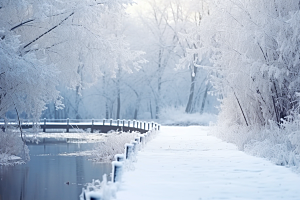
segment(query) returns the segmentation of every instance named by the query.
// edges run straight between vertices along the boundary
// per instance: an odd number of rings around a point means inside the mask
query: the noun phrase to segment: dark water
[[[92,179],[102,179],[103,174],[111,174],[111,164],[104,164],[94,163],[83,156],[59,156],[60,153],[71,153],[84,151],[92,149],[93,144],[70,144],[63,141],[59,142],[52,140],[42,142],[38,145],[28,144],[31,159],[27,164],[14,166],[0,166],[0,200],[77,200],[82,191],[83,186],[87,183],[92,182]],[[69,185],[65,184],[69,181]]]

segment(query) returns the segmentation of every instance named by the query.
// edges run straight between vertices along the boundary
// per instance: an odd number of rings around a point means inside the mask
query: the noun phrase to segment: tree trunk
[[[121,68],[119,65],[118,69],[117,80],[117,108],[116,119],[120,119],[120,112],[121,106],[120,91],[120,83],[121,79],[120,81],[121,75]]]
[[[107,99],[105,99],[106,103],[105,101],[105,118],[108,119],[109,119],[109,110],[107,102]]]
[[[206,101],[208,90],[209,86],[207,83],[206,87],[203,98],[201,106],[200,114],[203,114]]]
[[[77,71],[77,72],[80,77],[80,81],[79,85],[76,86],[75,107],[74,105],[75,117],[77,119],[81,119],[81,117],[79,113],[79,106],[81,99],[81,94],[83,79],[82,71],[83,67],[83,65],[79,65]]]
[[[188,101],[185,111],[187,113],[191,113],[193,110],[193,106],[191,105],[193,105],[195,85],[195,80],[197,73],[197,67],[194,66],[194,65],[190,68],[192,69],[191,78],[190,92]]]
[[[140,107],[141,98],[140,97],[138,94],[139,93],[135,93],[139,96],[137,96],[136,105],[134,113],[134,119],[137,119],[139,107]]]
[[[160,106],[161,96],[161,92],[162,76],[162,49],[159,50],[158,61],[158,79],[157,92],[156,103],[156,107],[155,112],[156,110],[155,118],[157,119],[159,118]]]
[[[78,86],[76,86],[76,90],[75,105],[75,117],[76,119],[80,119],[79,109],[80,97],[80,87]]]
[[[120,92],[120,88],[118,87],[117,102],[117,110],[116,119],[120,119],[120,113],[121,105]]]
[[[152,104],[151,99],[150,102],[150,106],[149,104],[150,108],[151,119],[155,118],[153,117]]]

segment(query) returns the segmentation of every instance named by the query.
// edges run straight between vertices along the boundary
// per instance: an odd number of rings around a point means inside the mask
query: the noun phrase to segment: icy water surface
[[[87,183],[92,182],[92,179],[102,179],[103,174],[111,174],[111,164],[95,163],[89,160],[84,156],[76,156],[72,153],[81,153],[92,149],[93,144],[85,144],[66,143],[66,141],[59,141],[51,139],[42,141],[40,144],[28,144],[31,159],[27,164],[7,167],[8,166],[0,166],[0,200],[78,200],[83,187]]]

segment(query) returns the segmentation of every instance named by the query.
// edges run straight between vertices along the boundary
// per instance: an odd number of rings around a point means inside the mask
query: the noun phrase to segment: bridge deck
[[[110,120],[104,119],[102,122],[93,120],[83,120],[83,122],[79,120],[66,119],[64,120],[49,120],[44,119],[37,125],[45,132],[50,129],[62,129],[67,132],[71,129],[83,129],[85,130],[90,128],[91,132],[98,131],[104,133],[106,133],[112,130],[125,131],[125,132],[130,131],[138,131],[144,133],[152,129],[159,129],[161,126],[156,123],[152,122],[148,122],[124,120]],[[34,126],[32,122],[25,122],[21,125],[23,129],[29,129]],[[8,125],[19,126],[15,121],[7,123]],[[0,126],[4,127],[4,122],[0,122]]]

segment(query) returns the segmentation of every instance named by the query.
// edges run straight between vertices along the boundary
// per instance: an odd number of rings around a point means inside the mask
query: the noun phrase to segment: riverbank
[[[201,200],[208,199],[286,199],[292,200],[299,199],[300,193],[299,187],[300,183],[300,175],[293,172],[289,169],[285,167],[275,165],[264,159],[248,155],[243,152],[237,150],[235,145],[223,142],[213,136],[209,136],[210,127],[172,127],[162,126],[160,134],[145,147],[137,156],[137,162],[134,164],[135,170],[123,173],[123,181],[117,194],[117,200],[123,200],[127,199],[136,200],[140,199],[147,200],[163,200],[170,199],[174,200],[191,199]]]

